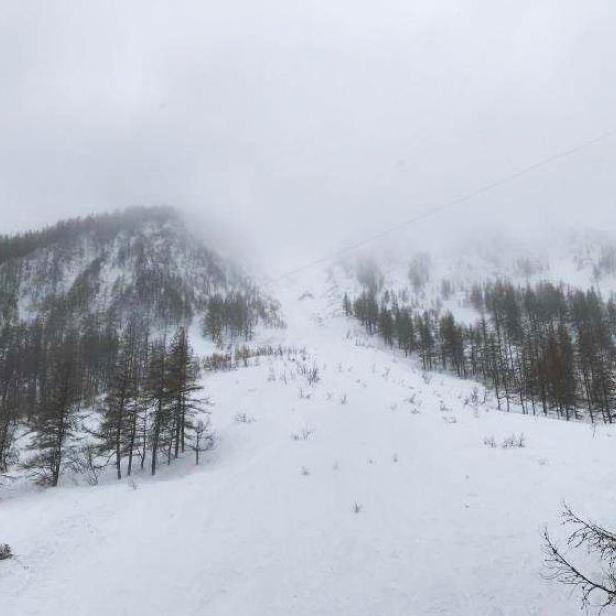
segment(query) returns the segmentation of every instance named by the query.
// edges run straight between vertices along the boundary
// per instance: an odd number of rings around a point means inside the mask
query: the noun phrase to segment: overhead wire
[[[572,156],[586,149],[605,141],[616,134],[616,130],[610,129],[597,136],[563,150],[559,151],[488,183],[472,191],[436,206],[407,219],[399,222],[375,234],[368,236],[332,253],[318,258],[303,264],[280,275],[275,280],[279,281],[288,278],[302,272],[307,269],[332,261],[381,239],[403,228],[415,223],[437,215],[447,210],[458,208],[485,194],[490,192],[504,185],[511,183],[532,172],[550,165],[555,162]]]

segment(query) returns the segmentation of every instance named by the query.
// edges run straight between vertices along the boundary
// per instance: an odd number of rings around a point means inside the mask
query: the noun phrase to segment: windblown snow
[[[4,616],[133,615],[232,616],[437,616],[571,616],[579,614],[579,602],[564,587],[542,578],[541,531],[546,524],[558,536],[558,511],[563,499],[592,518],[608,522],[614,510],[614,429],[499,412],[478,384],[439,374],[423,374],[414,360],[380,347],[340,314],[340,291],[335,280],[313,273],[273,291],[281,299],[287,330],[264,333],[259,341],[303,350],[305,354],[265,357],[233,372],[204,374],[204,386],[213,403],[212,418],[218,443],[197,468],[189,457],[152,480],[144,473],[131,481],[106,479],[99,486],[65,485],[55,489],[6,492],[0,503],[0,540],[10,544],[16,557],[0,563],[0,614]],[[504,448],[498,445],[509,436],[524,436],[524,448]],[[309,385],[302,366],[318,367],[318,381]],[[493,437],[496,447],[485,446]]]

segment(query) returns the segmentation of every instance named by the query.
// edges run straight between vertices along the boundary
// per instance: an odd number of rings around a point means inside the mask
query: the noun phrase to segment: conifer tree
[[[186,329],[182,326],[177,332],[172,342],[169,353],[167,373],[168,382],[167,387],[172,408],[172,439],[174,446],[174,457],[177,458],[180,452],[184,453],[188,436],[194,430],[193,417],[201,408],[201,401],[195,398],[195,394],[203,389],[198,383],[199,375],[199,364],[189,343]]]
[[[70,447],[70,439],[75,436],[77,430],[81,400],[81,375],[79,369],[79,351],[76,335],[72,333],[64,343],[51,357],[52,364],[48,390],[32,423],[33,440],[30,447],[35,453],[34,457],[26,463],[27,468],[32,469],[41,483],[53,486],[57,486],[67,459],[67,451]]]
[[[134,438],[134,427],[136,407],[138,403],[138,385],[136,379],[135,355],[136,351],[136,336],[133,326],[129,325],[121,340],[120,350],[115,363],[102,408],[102,415],[99,435],[103,440],[101,449],[113,455],[118,479],[122,479],[122,460],[126,451],[126,445],[130,446],[131,442]]]

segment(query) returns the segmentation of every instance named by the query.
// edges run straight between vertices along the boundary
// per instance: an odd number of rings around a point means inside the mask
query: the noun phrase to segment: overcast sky
[[[613,0],[465,0],[303,0],[155,1],[1,0],[0,11],[0,231],[9,232],[66,217],[135,204],[171,204],[218,224],[229,224],[258,247],[288,263],[363,237],[616,127],[616,5]],[[557,223],[605,225],[616,223],[616,136],[461,207],[416,226],[414,233],[435,238],[440,228],[448,235],[488,217],[510,227],[531,221],[545,228]]]

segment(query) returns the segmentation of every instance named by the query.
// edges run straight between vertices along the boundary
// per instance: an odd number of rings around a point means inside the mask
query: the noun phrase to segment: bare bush
[[[213,353],[205,358],[203,361],[203,368],[207,371],[230,371],[237,368],[237,364],[230,353],[222,354],[224,353]]]
[[[616,606],[616,533],[577,515],[568,505],[564,504],[561,514],[562,524],[571,530],[564,548],[559,547],[552,539],[546,528],[543,534],[543,544],[545,556],[546,578],[572,587],[580,592],[582,608],[596,607],[601,611],[610,606]],[[589,557],[594,557],[597,571],[591,574],[585,571],[575,563],[575,551],[583,550]]]
[[[315,362],[312,366],[308,366],[305,362],[298,365],[298,371],[301,375],[305,377],[309,385],[312,386],[319,382],[320,378],[318,367]]]
[[[69,457],[68,468],[77,474],[84,476],[89,485],[97,485],[99,482],[99,476],[108,464],[106,460],[102,460],[98,454],[98,451],[95,445],[88,443],[69,452]]]
[[[291,436],[292,440],[297,441],[306,441],[311,437],[314,432],[312,429],[305,427],[298,432],[292,433]]]
[[[9,545],[7,544],[0,543],[0,561],[5,560],[7,560],[13,557],[13,554],[11,549]]]
[[[480,403],[479,391],[477,387],[474,387],[470,395],[464,399],[464,406],[471,406],[475,409]]]
[[[228,371],[238,369],[240,366],[249,367],[251,358],[255,360],[255,366],[258,362],[259,358],[266,357],[277,357],[281,358],[286,357],[293,360],[297,357],[305,358],[306,352],[305,348],[275,346],[269,345],[262,345],[254,347],[244,345],[236,347],[233,353],[229,352],[223,353],[214,353],[206,357],[203,362],[204,369],[208,371]]]
[[[311,367],[306,375],[306,377],[309,385],[314,385],[319,382],[320,378],[318,365],[317,367],[315,363],[312,368]]]
[[[195,454],[195,464],[200,465],[200,454],[209,450],[214,446],[215,437],[213,432],[211,430],[211,420],[209,414],[206,414],[197,421],[195,428],[195,436],[194,441],[191,447]]]
[[[513,434],[505,438],[500,446],[505,449],[510,448],[524,448],[526,443],[524,433],[517,434]]]
[[[497,444],[494,436],[492,435],[490,436],[484,437],[483,441],[484,445],[485,445],[492,448],[496,448]]]
[[[234,422],[242,424],[249,424],[255,422],[256,422],[256,420],[253,416],[249,416],[247,413],[243,412],[239,413],[236,413],[233,418]]]

